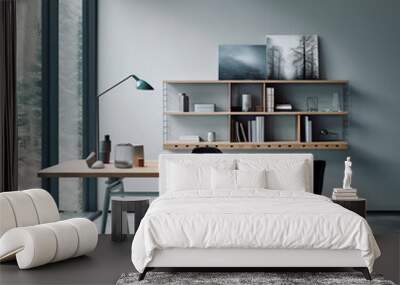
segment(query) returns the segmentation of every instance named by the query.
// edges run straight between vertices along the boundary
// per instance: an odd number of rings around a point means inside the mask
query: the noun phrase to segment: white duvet
[[[165,194],[153,202],[141,223],[132,244],[132,261],[137,270],[141,273],[152,258],[155,249],[175,248],[244,248],[337,249],[359,249],[367,267],[372,271],[374,260],[381,255],[370,228],[365,219],[354,213],[341,207],[323,196],[297,191],[242,190],[232,192],[208,193],[193,191],[174,192]]]

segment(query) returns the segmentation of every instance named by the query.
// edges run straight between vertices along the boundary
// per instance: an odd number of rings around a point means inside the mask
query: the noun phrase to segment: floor
[[[130,260],[130,249],[132,236],[123,242],[119,243],[112,242],[109,235],[99,236],[99,243],[96,250],[89,255],[29,270],[19,270],[14,262],[5,263],[0,265],[0,285],[23,284],[114,284],[122,273],[126,272],[135,271]],[[375,272],[382,274],[388,279],[400,284],[400,213],[379,213],[375,214],[369,214],[368,220],[375,234],[377,241],[382,252],[382,257],[377,260],[375,264]],[[100,220],[96,219],[96,224],[100,226]],[[109,233],[109,222],[106,229]]]

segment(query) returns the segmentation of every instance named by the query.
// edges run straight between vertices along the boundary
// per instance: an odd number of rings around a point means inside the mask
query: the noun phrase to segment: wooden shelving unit
[[[274,87],[277,91],[275,97],[280,96],[280,91],[289,88],[292,93],[284,94],[285,99],[291,103],[289,98],[295,98],[299,100],[297,92],[293,92],[293,88],[297,88],[296,85],[307,88],[314,86],[320,90],[324,88],[339,90],[343,101],[346,95],[348,80],[343,80],[225,80],[166,80],[164,84],[164,149],[173,150],[185,150],[201,146],[217,147],[221,149],[268,149],[272,150],[295,149],[346,150],[348,145],[344,138],[344,134],[337,140],[333,140],[307,142],[303,141],[302,121],[305,115],[314,118],[337,118],[343,121],[343,129],[345,128],[348,112],[344,111],[339,112],[327,111],[310,112],[299,109],[288,112],[266,112],[266,87]],[[290,140],[282,139],[277,140],[266,137],[267,141],[259,143],[234,141],[232,122],[236,120],[241,120],[245,121],[254,116],[265,116],[268,122],[269,118],[274,121],[287,117],[293,123],[293,127],[289,128],[294,130],[293,136]],[[219,133],[225,133],[222,138],[217,136],[218,141],[210,143],[206,142],[195,143],[191,142],[177,141],[177,134],[170,135],[170,131],[177,131],[170,121],[179,122],[186,133],[181,133],[186,136],[190,127],[184,125],[195,122],[200,119],[204,138],[204,128],[209,125],[209,131],[217,127],[224,129]],[[171,106],[170,97],[176,96],[180,92],[191,94],[196,93],[197,99],[189,103],[214,103],[218,106],[217,111],[204,113],[196,112],[176,112],[177,106]],[[255,92],[260,111],[242,112],[237,112],[237,102],[239,93]],[[200,99],[204,95],[204,102]],[[278,124],[283,131],[282,124]],[[211,101],[218,97],[215,102]]]
[[[234,83],[243,84],[248,83],[263,84],[348,84],[348,80],[193,80],[165,80],[164,83],[167,84],[230,84]]]
[[[184,112],[169,111],[165,112],[166,115],[177,116],[224,116],[231,115],[250,116],[254,115],[273,116],[279,116],[304,115],[308,115],[312,116],[317,115],[325,115],[330,116],[334,115],[343,116],[348,115],[348,112],[300,112],[302,111],[281,112],[275,111],[277,112],[221,112],[223,111],[217,112]]]
[[[177,150],[192,149],[196,147],[206,146],[207,147],[216,147],[222,149],[288,149],[292,149],[296,150],[305,149],[331,149],[342,150],[347,149],[348,146],[346,142],[342,141],[316,142],[309,143],[305,143],[293,141],[282,141],[278,142],[278,141],[259,143],[230,142],[225,141],[209,143],[210,142],[188,143],[183,142],[179,141],[174,142],[168,142],[164,143],[164,149],[173,150]]]

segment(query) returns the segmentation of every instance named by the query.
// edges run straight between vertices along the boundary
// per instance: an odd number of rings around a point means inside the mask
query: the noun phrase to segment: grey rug
[[[167,284],[175,285],[194,284],[211,284],[216,285],[220,284],[224,285],[241,284],[258,284],[277,285],[306,284],[349,285],[367,284],[370,285],[395,285],[395,283],[383,279],[383,277],[378,275],[373,275],[373,281],[366,280],[360,272],[321,272],[317,273],[307,272],[234,272],[148,272],[144,280],[138,282],[138,273],[134,273],[122,274],[115,285],[132,285],[141,284],[139,285],[154,284],[160,285]]]

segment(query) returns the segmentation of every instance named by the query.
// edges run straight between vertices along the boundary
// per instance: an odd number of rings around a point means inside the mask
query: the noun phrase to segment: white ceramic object
[[[345,164],[344,176],[343,183],[343,189],[352,189],[351,185],[352,177],[352,166],[351,157],[347,157],[347,158],[344,164]]]
[[[242,94],[242,110],[243,112],[247,112],[251,110],[252,104],[251,99],[251,95],[249,94]]]
[[[208,132],[207,139],[208,142],[214,142],[216,140],[216,136],[215,132]]]
[[[95,161],[91,167],[93,169],[103,169],[105,166],[103,162],[99,160],[96,161],[96,163]]]

